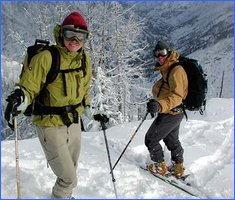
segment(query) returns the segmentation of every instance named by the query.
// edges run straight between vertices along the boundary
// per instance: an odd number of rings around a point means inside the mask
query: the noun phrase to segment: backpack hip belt
[[[81,103],[74,105],[70,105],[66,106],[58,107],[45,106],[39,103],[40,102],[35,102],[36,106],[34,106],[35,110],[34,108],[33,114],[36,115],[42,115],[40,116],[47,115],[60,115],[61,118],[64,124],[68,127],[73,123],[78,123],[79,122],[79,118],[78,113],[76,110],[76,108],[77,108],[83,104]],[[73,115],[73,122],[69,119],[68,113],[72,113]]]
[[[178,106],[171,109],[170,111],[176,112],[179,113],[184,112],[184,109],[183,104],[182,104],[178,105]]]

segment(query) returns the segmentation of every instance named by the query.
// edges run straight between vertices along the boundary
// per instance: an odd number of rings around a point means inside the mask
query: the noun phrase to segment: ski
[[[146,169],[148,168],[142,167],[140,165],[140,168],[148,172],[155,177],[165,182],[188,194],[195,197],[200,198],[199,195],[194,193],[195,192],[193,192],[189,190],[193,190],[193,189],[190,184],[185,181],[185,179],[190,175],[188,174],[184,176],[179,179],[177,179],[170,173],[169,173],[165,176],[159,175],[161,174],[155,174],[151,173]]]

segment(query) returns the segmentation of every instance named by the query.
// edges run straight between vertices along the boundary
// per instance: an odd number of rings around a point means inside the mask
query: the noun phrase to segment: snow
[[[184,157],[185,161],[186,172],[191,174],[188,180],[200,193],[202,198],[234,198],[234,106],[234,99],[213,99],[208,100],[205,115],[201,115],[192,113],[188,113],[189,121],[183,120],[181,125],[180,134],[181,143],[185,151]],[[157,179],[145,171],[138,167],[150,162],[148,152],[144,144],[144,136],[146,132],[153,120],[148,116],[133,139],[126,151],[114,170],[114,175],[118,198],[193,198],[190,195]],[[82,132],[82,148],[77,171],[78,177],[78,184],[73,193],[75,198],[115,198],[106,149],[102,131]],[[49,167],[47,169],[47,163],[37,137],[33,139],[19,140],[20,169],[21,185],[21,194],[22,198],[50,198],[51,189],[56,178]],[[1,182],[2,190],[2,198],[16,198],[16,187],[15,162],[14,141],[1,141],[2,167],[2,177]],[[106,130],[112,162],[114,164],[140,123],[139,121],[138,121],[115,126]],[[166,162],[170,164],[170,154],[163,145]]]

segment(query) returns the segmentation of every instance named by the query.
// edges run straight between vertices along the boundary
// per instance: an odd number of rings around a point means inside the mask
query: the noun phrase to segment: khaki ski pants
[[[69,127],[64,126],[54,127],[50,127],[38,126],[36,127],[39,139],[48,162],[52,170],[57,177],[55,184],[52,190],[52,198],[66,198],[71,197],[73,188],[77,186],[77,178],[76,171],[78,158],[80,153],[81,139],[81,129],[80,124],[73,124]]]

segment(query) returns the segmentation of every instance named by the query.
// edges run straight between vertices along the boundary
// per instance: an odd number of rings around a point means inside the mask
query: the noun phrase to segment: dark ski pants
[[[159,142],[163,139],[163,140],[169,151],[171,151],[171,160],[176,162],[178,163],[182,163],[183,161],[183,153],[184,151],[179,140],[179,132],[180,124],[183,118],[184,114],[182,113],[175,115],[167,114],[163,114],[159,113],[157,117],[153,122],[146,134],[145,137],[145,144],[147,147],[149,151],[151,160],[155,162],[160,162],[164,161],[164,157],[162,148]]]
[[[52,190],[52,194],[51,198],[67,198],[71,197],[73,188],[77,186],[77,178],[76,171],[78,158],[80,153],[81,139],[81,129],[80,124],[73,124],[69,127],[64,126],[54,127],[37,126],[37,133],[46,157],[49,164],[52,170],[57,177],[55,184]]]

